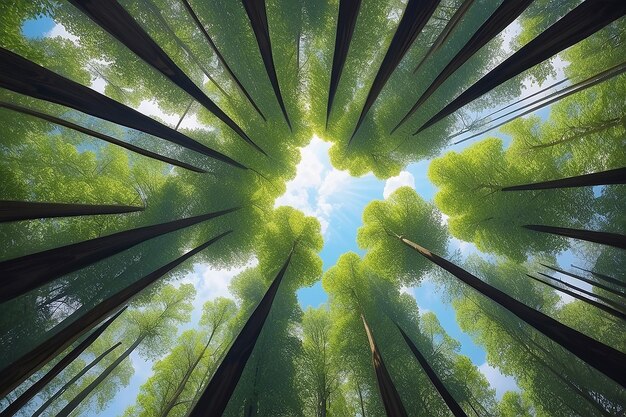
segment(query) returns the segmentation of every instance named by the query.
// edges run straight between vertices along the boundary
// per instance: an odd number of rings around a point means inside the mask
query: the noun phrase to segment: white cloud
[[[49,38],[59,37],[70,40],[72,42],[77,45],[79,44],[80,38],[68,32],[66,28],[61,24],[57,23],[49,32],[45,34],[45,37],[51,37]]]
[[[498,369],[491,366],[486,362],[478,367],[478,369],[486,378],[489,382],[492,388],[496,389],[496,396],[499,401],[506,391],[520,391],[519,387],[513,378],[509,376],[503,375]]]
[[[415,190],[415,178],[410,172],[406,171],[402,171],[398,176],[390,178],[386,180],[383,192],[383,196],[385,199],[397,189],[403,186],[409,186]]]
[[[178,122],[180,116],[168,114],[162,111],[155,100],[143,100],[139,106],[136,110],[143,114],[147,116],[153,117],[157,117],[167,123],[174,125]]]

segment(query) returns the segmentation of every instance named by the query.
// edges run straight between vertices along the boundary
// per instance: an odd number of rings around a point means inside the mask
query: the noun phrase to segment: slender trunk
[[[573,297],[597,308],[600,309],[613,316],[626,322],[626,314],[623,313],[605,305],[594,300],[589,299],[579,294],[557,286],[532,276],[533,275],[525,274],[530,278],[563,293]]]
[[[230,233],[230,230],[213,238],[182,256],[136,281],[129,286],[101,302],[93,308],[86,312],[81,308],[67,318],[69,325],[65,325],[65,321],[60,324],[60,330],[54,332],[53,336],[33,349],[23,355],[0,372],[0,396],[4,396],[62,351],[83,334],[99,323],[106,317],[137,294],[186,260]]]
[[[448,78],[487,43],[496,36],[518,17],[532,2],[532,0],[523,0],[519,1],[508,1],[501,4],[465,44],[440,73],[436,77],[408,112],[394,128],[394,131],[410,117],[414,114],[417,110]]]
[[[416,133],[419,133],[464,106],[526,70],[561,52],[565,49],[585,39],[626,14],[626,2],[607,2],[603,0],[586,0],[532,40],[466,90],[425,123]]]
[[[467,271],[403,237],[397,237],[407,246],[426,258],[452,274],[463,282],[517,316],[532,327],[563,347],[579,358],[607,376],[622,386],[626,388],[626,354],[619,351],[569,327],[546,315],[528,306],[476,277]]]
[[[361,317],[368,340],[372,356],[372,362],[376,374],[379,391],[388,417],[406,417],[407,414],[400,397],[387,370],[382,357],[378,349],[372,333],[362,312]]]
[[[542,149],[558,145],[582,138],[592,134],[599,133],[606,130],[623,124],[624,122],[623,118],[615,118],[615,119],[607,121],[603,123],[568,136],[564,136],[557,140],[551,142],[543,143],[531,146],[528,148],[533,150]],[[620,74],[626,71],[626,65],[622,64],[611,74],[611,77],[601,80],[601,82]],[[585,89],[591,87],[585,85]],[[582,90],[582,89],[575,91],[577,92]],[[596,85],[597,83],[592,84]]]
[[[240,81],[233,72],[220,52],[210,36],[200,21],[198,17],[187,0],[181,0],[189,15],[191,16],[197,27],[201,32],[215,53],[220,63],[235,83],[240,91],[246,98],[265,122],[266,118]]]
[[[548,233],[575,239],[587,241],[615,247],[622,249],[626,249],[626,236],[621,234],[614,233],[593,231],[543,225],[524,225],[521,227],[531,230],[544,233]]]
[[[366,417],[362,393],[360,386],[357,381],[357,390],[359,398],[360,405],[362,414],[362,417]]]
[[[206,171],[189,164],[147,150],[142,148],[101,133],[53,116],[10,103],[0,101],[0,108],[6,108],[16,112],[29,115],[85,134],[95,138],[100,139],[138,154],[157,160],[199,173],[206,173]]]
[[[253,350],[265,323],[282,280],[290,263],[295,247],[295,243],[285,262],[260,302],[242,329],[210,381],[196,405],[189,415],[193,417],[222,415],[235,389],[247,362]]]
[[[51,381],[57,376],[95,341],[126,308],[126,306],[110,318],[91,334],[81,342],[57,363],[44,375],[36,382],[32,385],[6,408],[0,415],[0,417],[6,417],[14,415],[20,409],[25,405],[35,396]]]
[[[32,254],[0,262],[0,287],[2,291],[0,302],[7,301],[52,281],[57,278],[85,267],[154,238],[171,232],[180,230],[211,219],[225,215],[240,209],[238,207],[158,224],[136,228]]]
[[[572,273],[559,268],[554,267],[541,263],[541,265],[556,272],[572,277],[608,292],[620,297],[626,297],[626,294],[605,285],[592,280],[588,279],[577,274]]]
[[[189,111],[192,105],[195,100],[192,99],[186,108],[184,112],[181,116],[174,129],[174,130],[178,130],[184,118],[185,118]]]
[[[452,413],[456,417],[467,417],[467,415],[460,406],[439,378],[428,362],[411,339],[398,324],[394,322],[408,346],[441,396]]]
[[[35,98],[59,104],[114,123],[141,131],[202,154],[241,169],[246,169],[246,167],[223,154],[214,150],[163,124],[141,113],[87,87],[63,77],[3,48],[0,48],[0,87]]]
[[[430,18],[439,4],[441,0],[409,0],[405,9],[402,17],[371,87],[356,125],[348,143],[350,144],[357,132],[369,110],[375,102],[386,83]]]
[[[611,170],[576,176],[554,180],[534,183],[514,186],[504,187],[501,191],[541,190],[544,189],[555,189],[577,187],[596,186],[618,184],[626,184],[626,168],[619,168]]]
[[[59,397],[71,386],[77,381],[92,368],[98,364],[101,360],[114,350],[121,345],[120,341],[105,351],[97,357],[66,383],[39,407],[31,417],[37,417],[43,413],[51,403],[55,401]]]
[[[621,287],[626,289],[626,283],[610,276],[589,270],[578,267],[572,264],[571,266],[577,269],[590,273],[597,278],[601,279],[605,281]]]
[[[86,398],[116,369],[119,364],[127,358],[139,345],[147,335],[143,334],[113,362],[92,382],[75,397],[58,413],[56,417],[66,417]]]
[[[80,204],[52,203],[0,200],[0,223],[23,220],[60,217],[84,216],[93,215],[116,214],[143,211],[143,207],[128,206],[122,205],[102,205]]]
[[[326,118],[326,127],[327,129],[334,99],[345,63],[350,46],[361,4],[361,0],[340,0],[339,7],[333,59],[330,81]]]
[[[609,298],[580,288],[572,284],[562,281],[551,276],[541,272],[537,272],[541,275],[551,280],[557,281],[566,286],[572,289],[584,294],[595,298],[602,301],[606,304],[609,305],[615,309],[625,313],[626,309],[622,304]]]
[[[264,65],[285,120],[290,130],[292,130],[291,123],[283,100],[275,67],[272,52],[266,9],[265,0],[242,0],[245,9],[253,30]]]
[[[69,0],[72,4],[147,63],[196,100],[259,152],[265,154],[263,150],[255,144],[239,126],[196,85],[174,62],[120,4],[115,0],[102,0],[98,1],[82,0]]]

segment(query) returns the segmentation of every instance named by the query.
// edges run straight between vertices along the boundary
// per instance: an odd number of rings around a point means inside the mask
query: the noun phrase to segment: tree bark
[[[223,154],[214,150],[163,124],[141,113],[87,87],[63,77],[3,48],[0,48],[0,87],[35,98],[66,106],[90,115],[152,135],[241,169],[248,168]]]
[[[614,233],[593,231],[560,227],[549,226],[545,225],[524,225],[521,227],[531,230],[544,233],[548,233],[575,239],[587,241],[615,247],[622,249],[626,249],[626,236],[620,234]]]
[[[594,186],[620,184],[626,184],[626,168],[620,168],[611,170],[553,180],[528,184],[505,187],[501,191],[541,190],[548,189]]]
[[[416,133],[419,133],[474,100],[528,69],[557,54],[567,48],[585,39],[619,18],[626,14],[626,2],[616,0],[612,1],[600,0],[586,0],[539,35],[475,83],[425,123]]]
[[[626,289],[626,283],[610,276],[593,271],[581,268],[576,266],[572,264],[571,266],[577,269],[590,273],[597,278],[601,279],[605,281],[621,287]]]
[[[240,208],[229,209],[154,225],[141,227],[111,234],[101,237],[0,262],[0,287],[2,291],[0,302],[7,301],[52,281],[57,278],[85,267],[156,237],[194,225],[235,211]]]
[[[540,332],[619,384],[626,389],[626,354],[619,351],[577,331],[538,311],[528,306],[481,280],[467,271],[433,253],[419,245],[401,236],[399,238],[403,243],[434,263],[452,274],[460,280],[485,296],[503,307]]]
[[[237,337],[190,414],[189,417],[212,416],[220,416],[224,411],[235,389],[247,362],[255,346],[272,306],[274,299],[291,260],[295,244],[287,258],[287,259],[258,305],[255,309]]]
[[[360,386],[357,382],[357,389],[362,415],[361,417],[366,417],[366,415],[364,405],[363,398]]]
[[[543,266],[556,272],[564,274],[577,279],[584,282],[620,297],[626,297],[626,294],[614,289],[607,286],[601,283],[585,278],[581,276],[564,270],[559,268],[554,267],[541,263],[539,263]]]
[[[180,257],[138,280],[129,286],[103,301],[87,312],[81,309],[78,310],[67,318],[69,325],[63,322],[59,325],[60,329],[47,340],[28,352],[0,371],[0,397],[4,396],[62,351],[83,334],[99,323],[106,317],[137,294],[186,260],[230,233],[229,231],[215,237]]]
[[[80,343],[73,349],[36,382],[32,385],[6,408],[0,415],[0,417],[6,417],[14,415],[20,409],[25,405],[35,396],[51,381],[58,375],[94,342],[127,307],[120,309],[120,310]]]
[[[244,131],[190,79],[116,0],[69,0],[72,4],[143,60],[196,100],[204,107],[224,123],[256,150],[266,155],[264,151],[252,141]]]
[[[121,205],[102,205],[80,204],[52,203],[0,200],[0,223],[25,220],[48,218],[80,216],[115,214],[143,211],[144,207],[129,206]]]
[[[411,339],[398,324],[394,322],[408,346],[441,396],[452,413],[456,417],[467,417],[467,415],[460,406],[431,367],[428,362]]]
[[[285,120],[290,130],[292,130],[291,123],[282,96],[273,58],[268,22],[267,18],[265,0],[242,0],[245,9],[255,36],[264,65]]]

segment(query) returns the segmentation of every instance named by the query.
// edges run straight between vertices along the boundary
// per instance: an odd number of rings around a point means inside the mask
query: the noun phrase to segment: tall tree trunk
[[[272,306],[274,299],[291,260],[295,246],[295,243],[285,262],[260,302],[249,318],[211,379],[199,400],[189,415],[190,417],[211,416],[217,416],[222,415],[234,391],[249,358],[255,346]]]
[[[452,413],[456,417],[467,417],[466,414],[439,378],[435,372],[430,366],[428,362],[411,339],[398,324],[394,322],[394,323],[400,332],[406,343],[437,390]]]
[[[25,405],[35,396],[51,381],[58,375],[96,340],[127,307],[124,307],[110,318],[91,334],[87,337],[58,362],[44,375],[36,382],[32,385],[6,408],[0,415],[0,417],[6,417],[14,415],[20,409]]]
[[[584,302],[604,311],[609,314],[621,320],[626,321],[626,314],[623,313],[601,303],[594,300],[589,299],[579,294],[557,286],[528,274],[525,274],[530,278],[538,282],[548,286],[556,290],[573,297]]]
[[[348,143],[350,144],[364,120],[368,112],[378,97],[386,83],[430,18],[439,4],[441,0],[408,0],[407,4],[400,22],[370,89],[357,123]]]
[[[53,203],[0,200],[0,223],[6,222],[35,219],[62,217],[82,216],[129,213],[132,212],[143,211],[144,207],[129,206],[121,205],[103,205],[81,204]]]
[[[265,68],[273,88],[277,100],[289,129],[292,130],[291,123],[283,100],[273,58],[267,17],[265,0],[242,0],[246,12],[251,24]]]
[[[29,115],[88,135],[95,138],[100,139],[138,154],[157,160],[199,173],[206,173],[206,170],[194,166],[147,150],[142,148],[90,129],[88,129],[60,118],[52,116],[47,114],[10,103],[0,101],[0,108],[6,108],[16,112]]]
[[[361,4],[361,0],[340,0],[339,7],[333,59],[330,81],[326,117],[326,127],[327,129],[334,99],[345,63],[350,46]]]
[[[159,236],[175,231],[180,230],[205,221],[231,213],[239,209],[238,207],[206,214],[128,230],[24,256],[0,262],[0,287],[2,291],[0,302],[4,302],[30,291],[69,273],[73,272]]]
[[[196,100],[204,107],[229,127],[238,135],[258,151],[266,155],[264,151],[250,139],[246,133],[218,106],[189,78],[116,0],[69,0],[72,4],[143,60]]]
[[[572,273],[556,267],[551,266],[541,263],[541,265],[556,272],[570,276],[584,282],[620,297],[626,297],[626,294],[605,285],[592,280],[588,279],[577,274]]]
[[[119,365],[123,361],[140,345],[146,336],[146,334],[143,334],[113,362],[93,381],[66,405],[55,417],[66,417],[75,409],[79,406],[81,402],[91,394]]]
[[[621,234],[614,233],[593,231],[560,227],[549,226],[545,225],[524,225],[521,227],[531,230],[544,233],[548,233],[575,239],[587,241],[615,247],[622,249],[626,249],[626,236]]]
[[[475,83],[425,123],[416,133],[419,133],[469,103],[514,77],[595,33],[609,24],[626,14],[626,2],[621,1],[591,0],[586,0],[531,41]]]
[[[360,406],[362,415],[361,417],[366,417],[362,392],[360,386],[357,381],[357,391],[358,393]]]
[[[87,87],[63,77],[28,60],[4,48],[0,48],[0,87],[35,98],[66,106],[98,118],[141,131],[202,154],[241,169],[248,168],[223,154],[214,150],[163,124],[141,113]]]
[[[192,99],[187,106],[176,125],[174,129],[174,130],[178,130],[181,124],[188,113],[191,107],[195,100]]]
[[[43,413],[51,403],[55,401],[59,397],[72,385],[77,381],[92,368],[98,364],[101,360],[114,350],[121,345],[120,341],[105,351],[97,357],[67,382],[48,399],[39,407],[31,417],[37,417]]]
[[[59,325],[60,331],[52,330],[53,336],[33,349],[27,352],[0,371],[0,397],[4,396],[62,351],[82,335],[99,323],[106,317],[137,294],[186,260],[230,233],[232,233],[228,231],[213,238],[182,256],[147,275],[115,294],[101,302],[93,308],[86,312],[81,308],[67,318],[69,324],[65,326],[65,321]]]
[[[446,80],[468,60],[486,44],[503,30],[511,23],[531,4],[533,0],[504,1],[481,26],[447,65],[437,76],[419,98],[413,106],[394,128],[393,132],[417,111],[417,110]]]
[[[361,317],[368,340],[372,356],[372,362],[376,374],[379,391],[388,417],[406,417],[407,414],[400,397],[387,370],[382,357],[378,349],[370,329],[362,313]]]
[[[227,72],[233,81],[234,81],[241,92],[254,108],[265,122],[266,118],[242,84],[230,67],[224,58],[208,33],[204,27],[188,1],[189,0],[181,0],[188,13],[215,53],[222,66]]]
[[[580,288],[574,285],[551,276],[541,272],[537,272],[541,275],[551,280],[557,281],[566,286],[581,293],[599,300],[619,311],[624,312],[626,311],[626,308],[621,304],[609,298]]]
[[[601,279],[605,281],[621,287],[626,289],[626,283],[610,276],[593,271],[581,268],[576,266],[572,264],[571,266],[577,269],[590,273],[597,278]]]
[[[419,245],[403,237],[398,236],[399,240],[410,248],[455,276],[460,280],[482,294],[503,307],[537,330],[575,355],[622,386],[626,388],[626,354],[619,351],[569,327],[546,315],[528,306],[481,280],[467,271],[433,253]]]
[[[534,183],[514,186],[504,187],[501,191],[541,190],[546,189],[580,187],[606,185],[619,184],[626,184],[626,168],[620,168],[611,170],[570,177],[554,180]]]

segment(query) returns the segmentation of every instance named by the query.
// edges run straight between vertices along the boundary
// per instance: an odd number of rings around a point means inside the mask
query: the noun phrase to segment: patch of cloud
[[[383,197],[386,199],[397,189],[403,186],[408,186],[415,189],[415,178],[410,172],[406,171],[402,171],[398,176],[392,177],[386,180],[385,185],[383,191]]]
[[[58,23],[48,32],[44,35],[51,38],[60,37],[68,40],[77,45],[79,45],[80,38],[72,33],[68,32],[64,25]]]
[[[173,115],[163,112],[155,100],[143,100],[140,104],[136,110],[145,115],[151,117],[155,117],[169,124],[174,125],[179,121],[179,115]]]
[[[499,401],[506,391],[520,391],[520,389],[513,377],[502,374],[499,369],[491,366],[486,362],[478,367],[478,369],[486,378],[489,382],[492,388],[496,389],[496,396]]]

